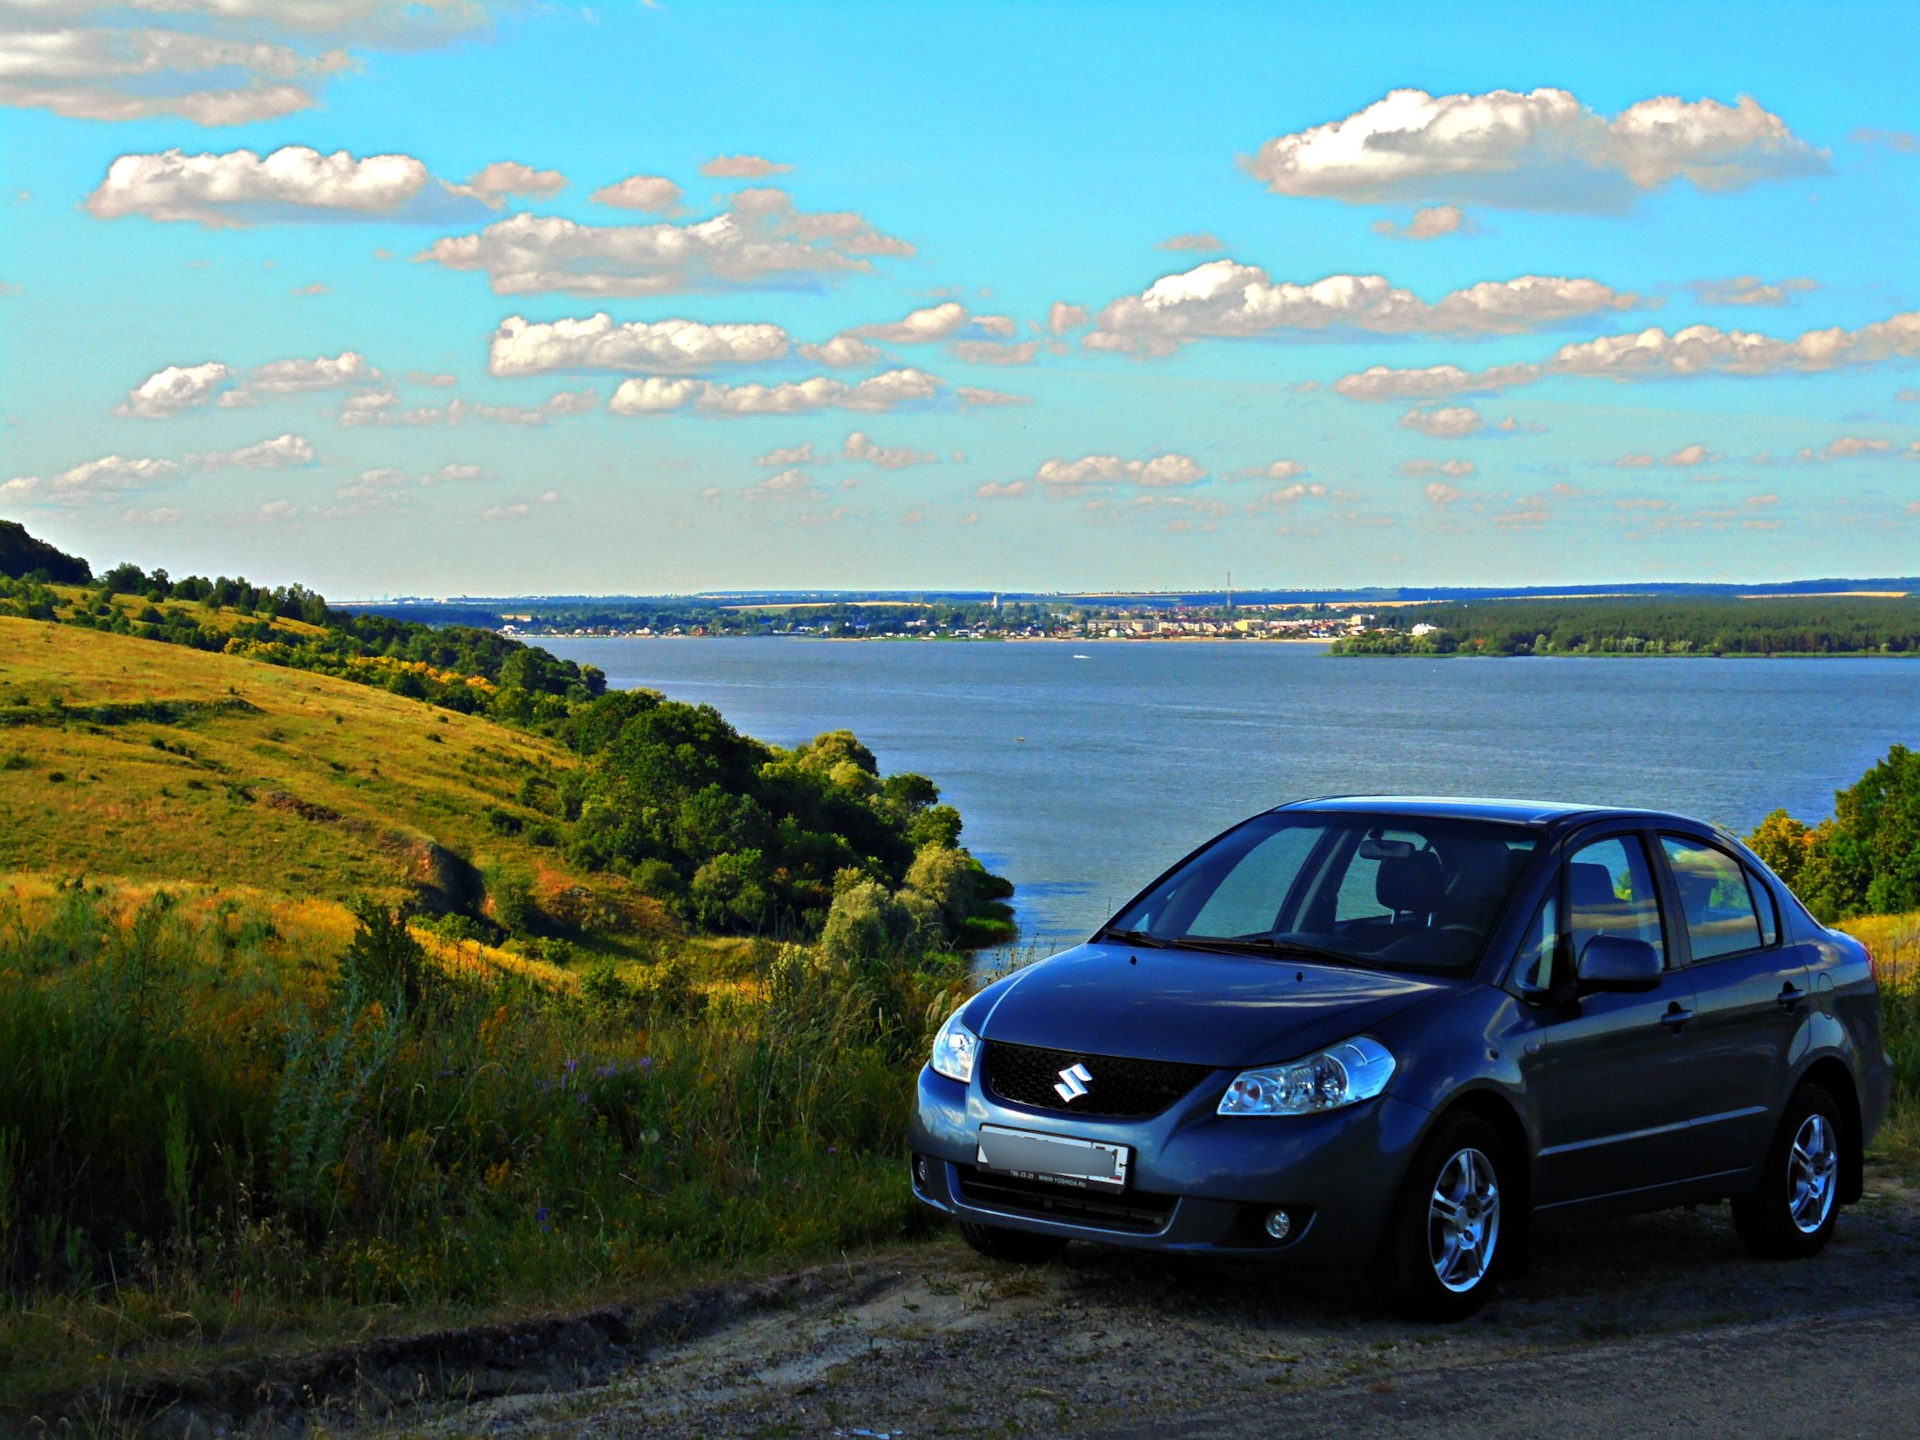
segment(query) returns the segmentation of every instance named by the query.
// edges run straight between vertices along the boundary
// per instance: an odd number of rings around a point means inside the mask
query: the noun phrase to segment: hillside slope
[[[235,885],[334,899],[369,893],[391,900],[417,898],[429,909],[487,913],[505,886],[529,886],[551,913],[591,912],[597,929],[648,930],[663,924],[657,905],[616,877],[578,873],[542,844],[544,816],[532,801],[552,795],[551,780],[576,761],[566,748],[541,737],[327,676],[69,626],[0,617],[0,844],[0,869]]]

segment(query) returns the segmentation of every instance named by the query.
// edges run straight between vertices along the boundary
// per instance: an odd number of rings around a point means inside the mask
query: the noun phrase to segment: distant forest
[[[1344,655],[1550,655],[1573,656],[1614,655],[1802,656],[1920,655],[1920,596],[1891,598],[1852,596],[1690,600],[1623,598],[1418,605],[1374,613],[1368,630],[1335,642],[1334,653]]]

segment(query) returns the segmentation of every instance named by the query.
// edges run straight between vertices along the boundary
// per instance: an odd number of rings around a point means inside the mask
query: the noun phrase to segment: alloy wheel
[[[1441,1168],[1429,1201],[1429,1256],[1438,1282],[1447,1290],[1458,1295],[1474,1289],[1487,1275],[1497,1247],[1500,1218],[1500,1197],[1495,1168],[1483,1151],[1466,1147],[1454,1153]]]
[[[1835,1198],[1839,1165],[1839,1150],[1833,1125],[1825,1115],[1816,1112],[1807,1116],[1797,1132],[1788,1156],[1788,1201],[1793,1224],[1803,1234],[1811,1235],[1819,1231],[1827,1219]]]

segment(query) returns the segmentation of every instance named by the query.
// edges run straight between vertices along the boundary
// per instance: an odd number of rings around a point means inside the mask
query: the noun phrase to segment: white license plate
[[[1129,1152],[1126,1146],[1072,1137],[1037,1133],[983,1125],[978,1136],[977,1167],[985,1172],[1082,1189],[1116,1193],[1126,1189]]]

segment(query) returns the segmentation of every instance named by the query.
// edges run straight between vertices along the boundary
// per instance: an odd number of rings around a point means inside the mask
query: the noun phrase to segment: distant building
[[[1413,626],[1410,633],[1415,637],[1419,637],[1438,632],[1442,627],[1423,622]]]

